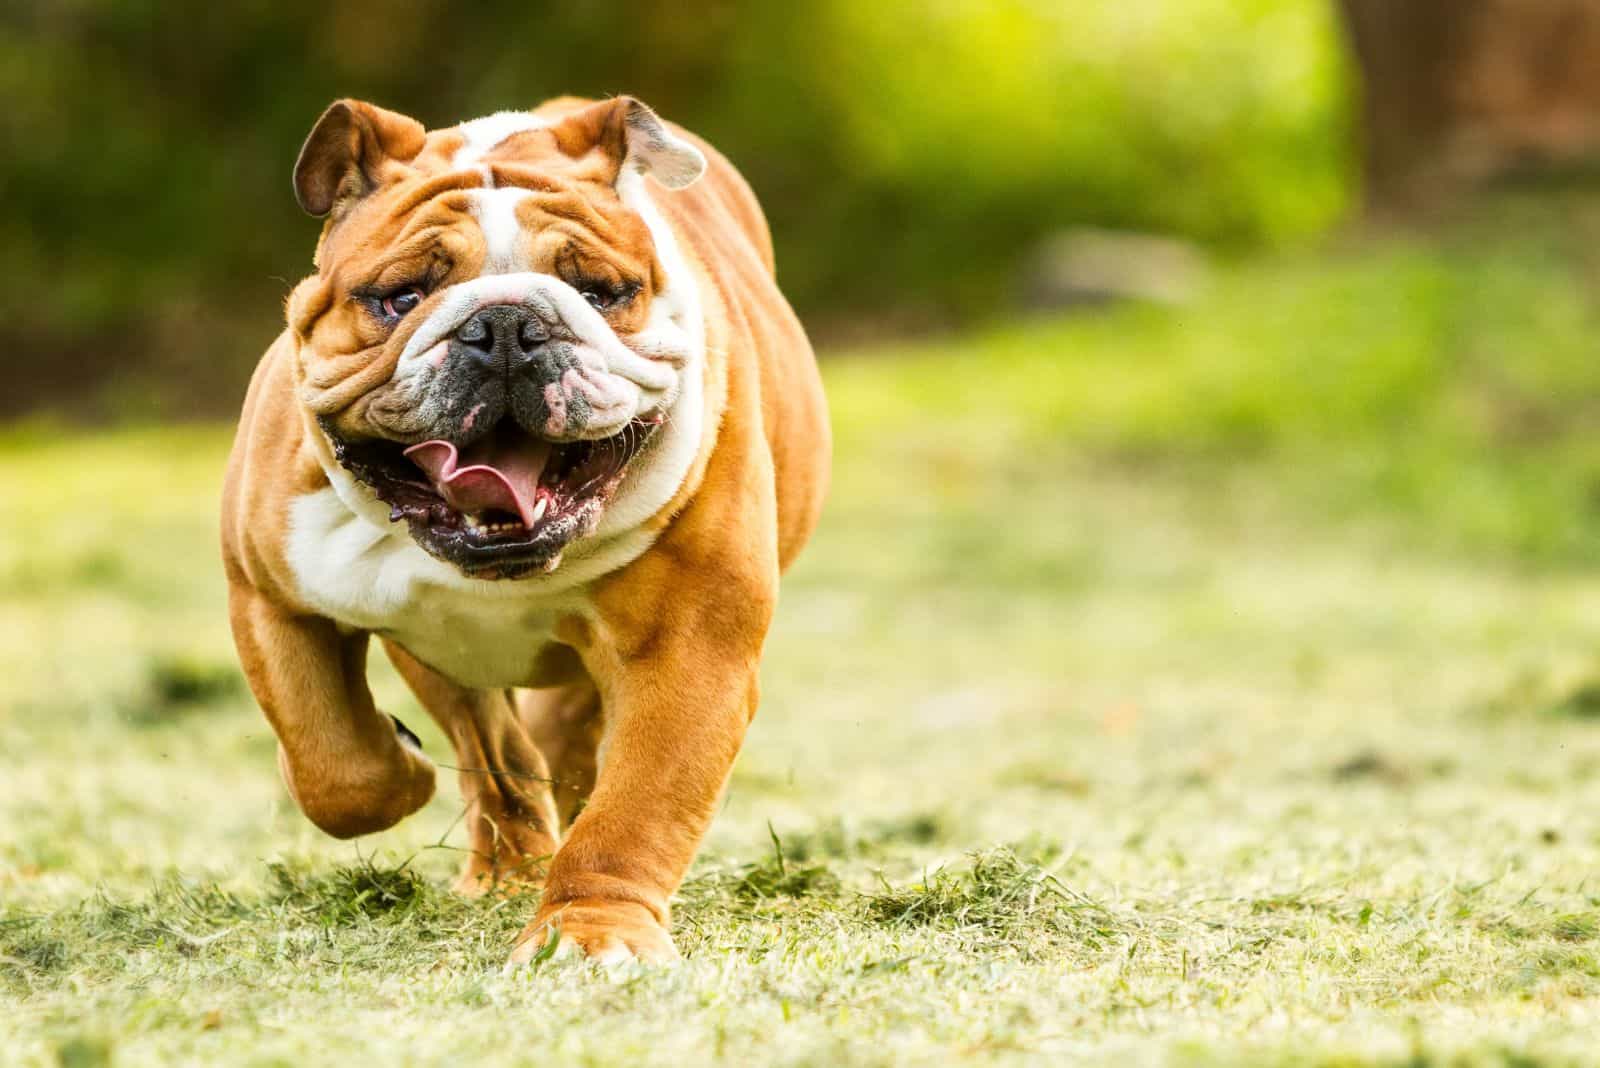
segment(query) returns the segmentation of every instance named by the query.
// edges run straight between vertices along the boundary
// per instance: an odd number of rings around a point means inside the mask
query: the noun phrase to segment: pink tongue
[[[539,478],[551,451],[549,443],[527,438],[519,439],[513,448],[501,445],[492,437],[474,444],[461,454],[451,442],[432,440],[407,448],[404,454],[426,473],[439,493],[451,507],[463,512],[480,512],[493,509],[517,514],[525,526],[533,526]]]

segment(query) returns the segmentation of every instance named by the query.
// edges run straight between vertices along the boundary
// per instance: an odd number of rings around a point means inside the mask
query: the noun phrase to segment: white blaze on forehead
[[[531,194],[528,190],[518,187],[505,187],[471,191],[472,211],[482,231],[486,245],[486,258],[481,275],[499,275],[515,273],[522,267],[519,251],[522,229],[516,213],[517,203]]]
[[[452,167],[466,169],[480,164],[482,157],[509,138],[519,133],[548,127],[548,121],[526,112],[502,111],[489,116],[462,123],[458,128],[465,138],[465,142],[452,159]]]

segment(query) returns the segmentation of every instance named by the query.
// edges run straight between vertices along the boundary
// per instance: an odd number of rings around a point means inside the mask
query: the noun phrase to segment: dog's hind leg
[[[597,751],[603,726],[600,697],[592,682],[585,678],[565,686],[516,692],[518,710],[531,737],[545,757],[551,772],[553,790],[562,828],[568,827],[587,801],[594,787],[597,767]]]
[[[471,896],[493,891],[520,892],[541,888],[547,863],[558,844],[560,826],[548,765],[515,709],[511,690],[473,690],[451,682],[392,642],[384,642],[389,657],[426,710],[453,742],[463,798],[467,805],[465,820],[471,850],[455,886],[456,891]]]

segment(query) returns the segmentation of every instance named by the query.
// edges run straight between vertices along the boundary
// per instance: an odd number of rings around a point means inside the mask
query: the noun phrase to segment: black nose
[[[521,305],[495,305],[479,309],[456,330],[455,340],[473,359],[512,371],[519,371],[535,360],[538,350],[551,338],[547,326],[533,310]]]

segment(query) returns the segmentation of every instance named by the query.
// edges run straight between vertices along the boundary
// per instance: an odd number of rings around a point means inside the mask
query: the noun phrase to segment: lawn
[[[397,830],[348,844],[325,839],[297,814],[278,781],[271,737],[231,666],[212,516],[228,428],[77,430],[33,424],[0,434],[0,974],[0,1062],[7,1064],[1011,1064],[1046,1059],[1129,1065],[1559,1065],[1600,1061],[1600,567],[1600,436],[1584,437],[1600,381],[1582,221],[1505,242],[1468,233],[1435,246],[1398,243],[1228,267],[1194,307],[1125,309],[832,359],[827,369],[839,433],[836,492],[818,537],[788,580],[764,670],[764,703],[706,848],[675,906],[681,966],[608,972],[561,960],[509,977],[499,967],[529,904],[457,901],[442,890],[458,858],[460,804],[452,788]],[[385,664],[374,665],[377,693],[443,760],[448,750]]]

